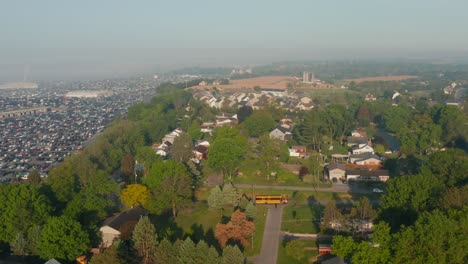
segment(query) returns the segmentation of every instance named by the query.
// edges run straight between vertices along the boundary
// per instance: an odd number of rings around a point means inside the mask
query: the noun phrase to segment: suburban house
[[[351,136],[354,137],[367,137],[367,131],[361,128],[358,128],[356,129],[351,132]]]
[[[365,100],[368,101],[376,101],[377,98],[373,95],[369,93],[365,96]]]
[[[304,146],[292,146],[289,150],[290,157],[305,157],[306,151],[306,147]]]
[[[163,139],[162,138],[162,142],[164,142],[166,141],[171,143],[172,145],[174,142],[175,138],[179,136],[182,132],[182,130],[181,130],[177,128],[178,129],[176,129],[170,133],[165,135]]]
[[[208,151],[208,147],[207,147],[203,145],[197,145],[193,151],[195,159],[199,160],[208,158],[207,157]]]
[[[356,146],[360,148],[364,146],[369,144],[369,141],[367,137],[363,137],[359,136],[359,137],[352,136],[348,136],[347,139],[347,144],[349,147],[353,147]]]
[[[359,154],[366,153],[370,153],[374,154],[374,150],[371,146],[367,145],[364,146],[360,148],[358,147],[354,147],[352,150],[352,154]]]
[[[215,125],[214,122],[203,122],[200,126],[202,134],[203,133],[211,133],[213,130]]]
[[[102,241],[101,244],[101,248],[106,248],[110,247],[115,240],[120,238],[125,239],[129,238],[135,226],[138,222],[141,217],[147,214],[146,210],[140,207],[134,207],[127,210],[109,218],[105,220],[103,225],[100,229]]]
[[[382,163],[382,161],[381,161],[379,156],[375,155],[376,154],[366,152],[366,153],[351,155],[349,157],[349,161],[351,164],[364,165],[374,165],[372,166],[381,165]]]
[[[345,165],[340,163],[335,162],[328,164],[328,179],[332,181],[336,182],[341,179],[345,179],[346,173]]]
[[[274,128],[269,134],[271,139],[278,139],[283,141],[287,141],[291,139],[292,137],[292,133],[285,127],[281,125]]]
[[[346,170],[346,178],[349,182],[349,180],[360,181],[364,181],[385,182],[390,178],[388,170],[378,170],[358,169],[348,169],[350,170]]]
[[[281,97],[285,96],[287,93],[288,92],[284,89],[265,88],[264,88],[261,88],[261,93],[264,94],[270,94],[274,96]]]

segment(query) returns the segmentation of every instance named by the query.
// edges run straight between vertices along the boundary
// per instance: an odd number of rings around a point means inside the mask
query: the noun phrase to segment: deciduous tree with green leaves
[[[64,216],[59,217],[51,217],[43,227],[38,245],[39,253],[40,257],[44,259],[49,259],[54,258],[61,261],[71,261],[84,254],[89,247],[89,237],[83,230],[79,222]]]
[[[247,150],[247,138],[241,134],[237,129],[228,127],[223,127],[218,130],[215,136],[213,143],[210,147],[210,151],[208,157],[208,162],[209,166],[216,170],[221,171],[224,177],[228,176],[231,180],[235,170],[240,164],[244,157]]]

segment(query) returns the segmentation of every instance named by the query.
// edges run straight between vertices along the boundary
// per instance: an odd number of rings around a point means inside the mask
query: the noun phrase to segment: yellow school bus
[[[288,202],[288,197],[286,194],[282,194],[280,195],[256,195],[255,198],[255,203],[258,204],[287,204]]]

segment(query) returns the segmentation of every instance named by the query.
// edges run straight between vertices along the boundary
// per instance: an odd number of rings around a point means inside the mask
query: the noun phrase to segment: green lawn
[[[205,202],[197,202],[193,208],[187,209],[181,212],[175,221],[178,227],[182,229],[184,234],[189,235],[197,239],[203,239],[210,243],[214,242],[214,232],[217,224],[220,223],[223,217],[229,218],[233,211],[232,209],[228,210],[224,209],[224,215],[222,210],[210,210]],[[260,206],[257,209],[257,215],[255,222],[256,230],[254,234],[253,249],[251,245],[244,249],[244,254],[247,256],[252,256],[257,255],[260,253],[266,218],[267,208]]]
[[[296,259],[288,255],[287,255],[285,246],[287,242],[281,241],[279,245],[277,264],[296,264],[313,263],[316,261],[312,262],[308,262],[311,258],[315,258],[318,254],[317,245],[315,240],[304,240],[305,245],[304,249],[305,253],[305,257],[303,259],[299,260]]]
[[[261,250],[262,243],[266,219],[266,215],[268,210],[266,207],[262,206],[258,206],[257,209],[257,216],[255,220],[255,224],[256,230],[254,234],[254,240],[253,247],[252,249],[252,245],[245,248],[244,253],[245,256],[252,256],[259,255]]]
[[[320,215],[323,209],[323,206],[317,205],[312,206],[302,205],[298,205],[296,206],[288,206],[283,209],[282,224],[281,230],[290,232],[295,233],[319,233]]]

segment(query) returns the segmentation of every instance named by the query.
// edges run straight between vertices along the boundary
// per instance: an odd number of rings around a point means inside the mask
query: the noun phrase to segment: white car
[[[380,189],[376,188],[374,188],[372,192],[375,193],[383,193],[384,191]]]

